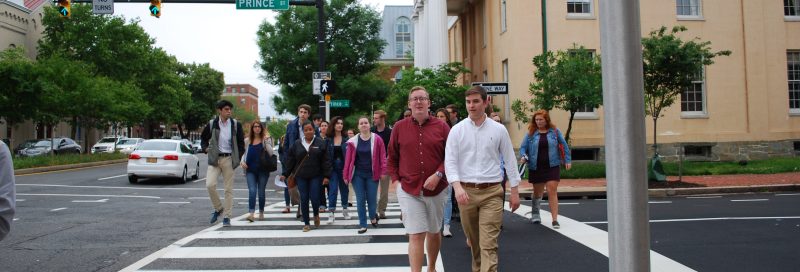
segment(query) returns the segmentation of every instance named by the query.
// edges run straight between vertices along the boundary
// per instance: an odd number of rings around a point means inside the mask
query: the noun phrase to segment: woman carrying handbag
[[[251,124],[249,137],[245,139],[245,145],[247,148],[240,163],[245,173],[248,186],[248,201],[249,215],[246,219],[252,223],[255,219],[254,214],[255,210],[256,196],[258,196],[259,212],[259,220],[264,220],[264,209],[266,201],[266,197],[265,188],[268,181],[269,171],[263,167],[264,163],[261,160],[272,157],[272,143],[268,133],[264,128],[263,124],[256,120]],[[265,151],[269,154],[268,158],[264,158],[262,155]]]
[[[324,141],[315,136],[315,129],[313,123],[309,121],[305,121],[302,125],[303,135],[287,152],[286,171],[281,175],[281,180],[285,180],[288,175],[294,178],[301,197],[300,208],[304,224],[303,231],[307,232],[311,230],[310,223],[310,219],[308,207],[309,201],[311,202],[314,215],[314,224],[317,228],[320,223],[319,212],[321,188],[323,184],[327,184],[331,173],[331,164],[327,154],[327,147]],[[292,183],[287,181],[288,184]]]

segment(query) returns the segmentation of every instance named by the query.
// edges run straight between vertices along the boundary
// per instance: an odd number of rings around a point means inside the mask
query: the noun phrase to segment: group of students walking
[[[312,217],[316,228],[320,225],[320,211],[329,212],[328,223],[335,220],[337,197],[340,197],[342,212],[346,219],[350,217],[348,210],[348,185],[355,190],[359,226],[358,233],[366,233],[369,224],[377,228],[380,219],[385,217],[386,202],[377,203],[378,191],[380,187],[381,198],[388,202],[389,185],[395,186],[404,228],[409,238],[408,253],[411,271],[421,271],[426,251],[429,271],[434,271],[442,236],[450,237],[449,223],[453,207],[457,207],[464,234],[472,251],[472,271],[497,271],[497,243],[501,227],[507,182],[509,186],[511,211],[516,210],[520,204],[518,188],[521,179],[512,143],[507,130],[494,115],[488,116],[485,111],[490,104],[485,89],[476,85],[464,92],[468,117],[458,122],[455,107],[437,110],[432,116],[430,109],[431,100],[425,87],[416,86],[410,90],[408,101],[409,115],[396,122],[392,129],[385,126],[386,112],[374,112],[372,127],[367,116],[358,117],[358,134],[347,136],[341,116],[317,125],[308,119],[311,108],[307,105],[298,106],[298,118],[288,124],[285,138],[281,142],[280,150],[283,167],[280,178],[285,181],[291,176],[295,179],[300,196],[299,211],[304,223],[303,232],[311,231]],[[539,207],[546,187],[552,216],[552,228],[558,229],[557,189],[561,165],[570,170],[571,164],[569,148],[561,133],[552,123],[547,110],[534,112],[528,131],[520,146],[520,163],[528,166],[528,180],[534,187],[531,222],[540,223]],[[226,165],[225,157],[216,156],[214,165],[209,150],[209,172],[207,183],[214,208],[210,222],[215,223],[218,216],[225,210],[224,226],[230,215],[226,189],[226,205],[222,208],[218,200],[214,201],[216,184],[217,165]],[[254,167],[249,164],[249,152],[265,147],[268,137],[252,128],[247,146],[248,156],[241,165],[248,170]],[[208,140],[204,129],[202,147],[219,148],[222,155],[227,151],[220,141],[229,141],[226,147],[242,142],[220,133],[207,133],[219,139]],[[254,220],[255,194],[251,188],[248,220]],[[261,176],[248,174],[248,185],[253,175],[253,186],[261,195]],[[285,213],[290,213],[289,189],[284,191],[286,203]],[[259,204],[259,218],[263,218],[263,199]],[[327,187],[328,193],[324,195],[322,187]]]

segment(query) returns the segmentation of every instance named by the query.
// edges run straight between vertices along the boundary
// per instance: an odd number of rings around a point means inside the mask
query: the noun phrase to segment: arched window
[[[396,72],[394,76],[394,80],[395,82],[399,82],[402,78],[402,74],[403,70],[400,70]]]
[[[411,45],[410,20],[405,17],[400,17],[397,21],[395,27],[395,34],[396,38],[395,47],[395,54],[397,58],[408,58],[409,54],[411,50]]]

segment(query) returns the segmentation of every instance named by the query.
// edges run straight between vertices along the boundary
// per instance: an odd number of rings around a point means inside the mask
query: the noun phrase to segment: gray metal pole
[[[607,207],[609,227],[609,271],[638,271],[650,271],[649,240],[649,221],[646,166],[646,137],[644,117],[643,72],[639,0],[608,0],[599,2],[600,10],[603,93],[605,118],[604,125],[605,134],[607,185]]]

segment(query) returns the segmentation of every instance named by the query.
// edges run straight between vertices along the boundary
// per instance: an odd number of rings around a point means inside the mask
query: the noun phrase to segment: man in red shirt
[[[403,214],[402,219],[406,233],[409,235],[409,258],[411,271],[421,271],[425,251],[423,247],[427,239],[428,272],[436,270],[436,263],[441,244],[440,232],[443,216],[443,207],[447,193],[443,191],[449,185],[444,178],[444,168],[445,146],[449,132],[449,126],[440,120],[429,115],[429,111],[431,103],[428,93],[423,87],[418,86],[412,88],[409,95],[408,105],[412,112],[411,117],[403,119],[395,124],[389,142],[387,167],[393,182],[398,182],[397,197]]]

